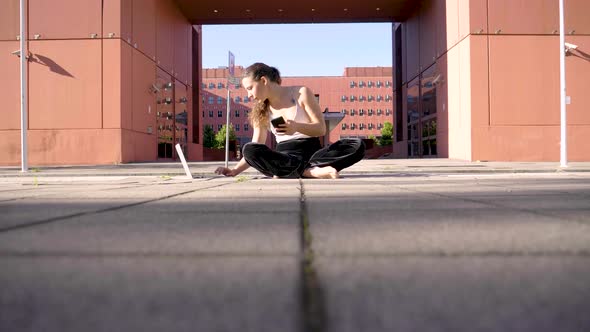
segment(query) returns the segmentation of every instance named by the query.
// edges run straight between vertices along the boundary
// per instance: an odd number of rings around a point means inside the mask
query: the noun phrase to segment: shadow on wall
[[[70,77],[75,78],[75,77],[62,67],[49,58],[38,54],[33,54],[31,58],[32,59],[31,61],[45,66],[49,68],[50,71],[60,75],[66,76]]]
[[[584,52],[576,48],[577,49],[571,49],[567,50],[566,55],[573,56],[577,57],[590,62],[590,54]]]

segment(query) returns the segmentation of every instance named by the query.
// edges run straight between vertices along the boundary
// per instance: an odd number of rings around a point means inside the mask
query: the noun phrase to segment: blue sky
[[[228,50],[235,54],[235,64],[245,67],[255,62],[264,62],[278,68],[283,76],[342,76],[345,67],[362,66],[392,66],[392,52],[391,23],[340,23],[336,24],[317,24],[233,25],[203,25],[203,68],[214,68],[228,65]]]

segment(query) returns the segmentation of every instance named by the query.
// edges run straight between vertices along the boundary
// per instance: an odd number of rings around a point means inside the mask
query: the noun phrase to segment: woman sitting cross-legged
[[[354,164],[363,158],[365,150],[364,143],[359,139],[342,139],[323,148],[318,137],[325,135],[326,127],[321,109],[312,91],[305,86],[281,86],[281,78],[278,70],[263,63],[256,63],[246,68],[242,82],[249,96],[256,104],[249,116],[253,129],[253,141],[243,146],[243,157],[234,168],[218,167],[214,173],[227,176],[236,176],[251,166],[267,176],[282,178],[337,178],[341,170]],[[276,151],[271,150],[265,143],[269,129],[275,135],[277,143]]]

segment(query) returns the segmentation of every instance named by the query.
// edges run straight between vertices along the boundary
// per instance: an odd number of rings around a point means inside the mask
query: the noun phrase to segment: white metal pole
[[[560,39],[559,43],[560,51],[560,110],[561,116],[560,123],[561,131],[560,158],[560,167],[567,167],[567,139],[566,94],[565,53],[564,19],[564,0],[559,0],[559,11]]]
[[[229,147],[230,119],[230,94],[229,81],[228,79],[227,88],[227,102],[226,123],[226,129],[225,160],[225,167],[227,168],[229,164]]]
[[[27,145],[27,131],[28,127],[27,114],[27,70],[28,52],[26,40],[26,0],[20,0],[20,68],[21,80],[20,84],[21,96],[21,172],[28,172],[28,163],[27,156],[28,152]]]

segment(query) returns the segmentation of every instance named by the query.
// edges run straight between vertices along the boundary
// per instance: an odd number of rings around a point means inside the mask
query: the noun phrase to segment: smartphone
[[[275,118],[271,120],[273,127],[277,128],[280,126],[278,125],[284,124],[286,123],[283,117],[281,116],[276,118]]]

